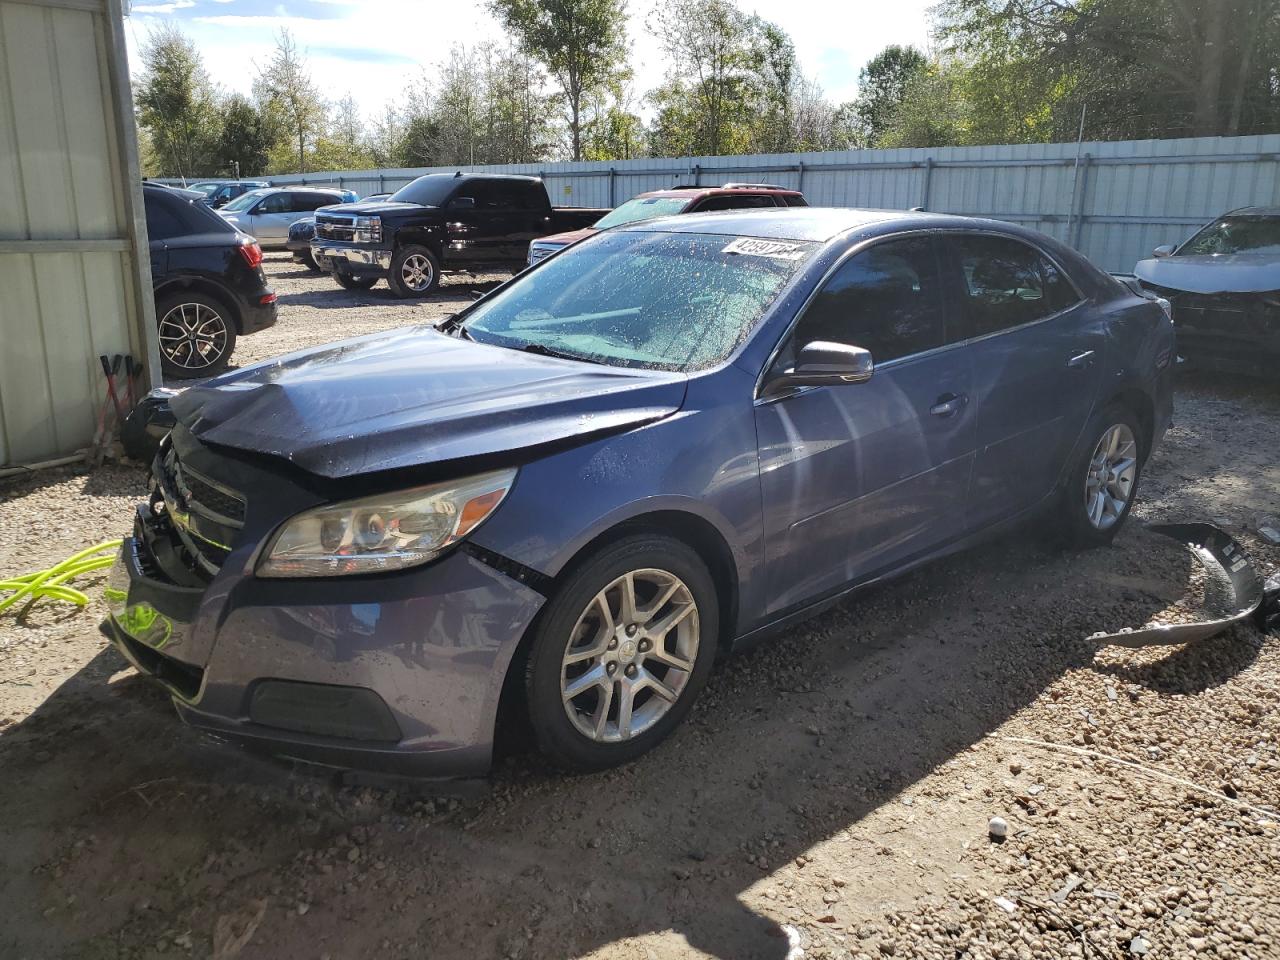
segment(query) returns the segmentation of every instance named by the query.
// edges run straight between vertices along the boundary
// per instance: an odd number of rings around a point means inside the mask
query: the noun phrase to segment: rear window
[[[682,213],[691,202],[685,197],[636,197],[624,203],[596,222],[593,227],[601,230],[625,224]]]
[[[432,174],[418,178],[399,190],[390,197],[391,201],[412,203],[427,206],[441,206],[461,183],[460,179],[448,174]]]
[[[1223,218],[1200,231],[1178,251],[1176,255],[1250,254],[1280,254],[1280,217],[1254,216],[1232,216]]]
[[[235,233],[235,228],[203,204],[188,200],[176,195],[167,195],[147,190],[144,195],[144,206],[147,223],[148,235],[151,240],[159,240],[179,236],[206,233]]]

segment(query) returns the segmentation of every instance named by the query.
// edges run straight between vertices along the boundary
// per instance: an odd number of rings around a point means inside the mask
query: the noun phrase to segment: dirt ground
[[[1191,647],[1093,652],[1088,635],[1146,622],[1175,606],[1194,576],[1194,560],[1162,549],[1134,522],[1109,550],[1062,554],[1029,529],[865,592],[755,652],[722,663],[688,723],[640,763],[603,775],[565,778],[517,749],[481,784],[389,788],[347,785],[208,742],[178,722],[165,696],[104,646],[96,627],[104,613],[97,584],[88,610],[50,605],[0,617],[0,958],[530,958],[788,960],[831,958],[1280,957],[1280,639],[1245,626]],[[1135,520],[1221,519],[1268,575],[1280,568],[1280,550],[1253,533],[1259,515],[1280,513],[1280,388],[1183,377],[1173,429],[1148,467]],[[138,469],[112,465],[93,472],[57,470],[0,485],[0,574],[39,568],[124,531],[145,483]],[[240,342],[238,362],[438,315],[469,297],[476,284],[454,283],[425,305],[394,301],[384,289],[350,295],[274,256],[268,262],[282,296],[279,327]],[[1008,821],[1006,842],[988,839],[989,818]]]

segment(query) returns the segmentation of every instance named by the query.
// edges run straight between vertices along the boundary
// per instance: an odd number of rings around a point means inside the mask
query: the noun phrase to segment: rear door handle
[[[1092,365],[1095,355],[1095,350],[1089,350],[1072,357],[1068,360],[1066,365],[1069,369],[1080,370],[1085,369]]]
[[[967,401],[967,396],[948,393],[937,398],[936,402],[930,409],[931,415],[942,417],[950,417],[959,411]]]

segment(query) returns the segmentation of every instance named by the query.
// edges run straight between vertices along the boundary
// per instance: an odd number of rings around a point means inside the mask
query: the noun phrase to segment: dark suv
[[[268,285],[261,266],[262,256],[260,245],[203,204],[157,185],[144,184],[144,196],[162,368],[165,376],[183,380],[216,374],[226,368],[238,335],[247,335],[272,326],[277,320],[276,294]]]

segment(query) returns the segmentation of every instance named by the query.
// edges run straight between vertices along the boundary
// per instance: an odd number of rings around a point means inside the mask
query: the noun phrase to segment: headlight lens
[[[354,231],[356,242],[382,242],[382,223],[379,216],[360,216],[355,218]]]
[[[512,485],[517,471],[513,468],[451,482],[323,506],[295,516],[276,534],[257,569],[259,577],[321,577],[393,571],[426,563],[451,544],[467,536],[497,508]]]

